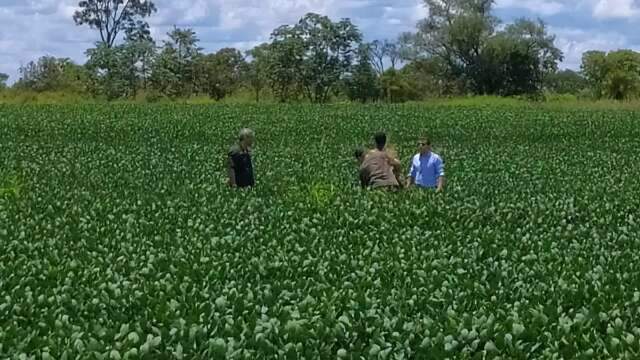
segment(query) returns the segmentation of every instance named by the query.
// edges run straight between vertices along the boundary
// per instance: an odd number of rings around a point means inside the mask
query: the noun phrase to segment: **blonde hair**
[[[248,128],[244,128],[240,130],[238,137],[239,140],[242,141],[246,139],[251,137],[251,138],[255,136],[255,134],[253,130]]]

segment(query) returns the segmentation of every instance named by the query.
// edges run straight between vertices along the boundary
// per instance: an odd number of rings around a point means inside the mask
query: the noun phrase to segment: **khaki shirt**
[[[360,167],[360,180],[363,187],[379,188],[382,187],[398,187],[400,186],[394,173],[394,169],[392,164],[392,160],[386,152],[374,150],[367,154],[363,162]]]

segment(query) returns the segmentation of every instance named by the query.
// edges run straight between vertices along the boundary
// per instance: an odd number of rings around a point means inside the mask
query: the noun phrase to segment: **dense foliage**
[[[494,0],[422,0],[429,15],[417,24],[415,33],[407,32],[395,40],[375,40],[369,43],[362,42],[365,37],[350,19],[334,20],[322,14],[308,13],[292,25],[284,24],[274,29],[268,41],[242,53],[238,49],[229,48],[206,54],[194,29],[176,27],[166,35],[159,48],[147,19],[157,12],[154,2],[139,0],[81,0],[72,16],[75,23],[98,31],[99,38],[94,47],[86,50],[87,62],[78,66],[68,59],[46,56],[21,67],[16,89],[43,92],[65,91],[110,100],[141,98],[150,102],[206,95],[215,100],[220,100],[241,90],[247,90],[259,101],[264,90],[270,98],[285,102],[304,100],[314,103],[325,103],[335,99],[365,102],[377,101],[400,102],[444,96],[473,94],[506,96],[539,95],[550,83],[545,79],[556,73],[562,55],[545,23],[522,18],[501,26],[493,12]]]
[[[0,107],[0,357],[14,359],[194,359],[338,358],[355,359],[460,358],[637,358],[640,353],[640,238],[640,171],[636,156],[640,140],[639,113],[499,107],[281,107],[83,106],[51,107]],[[430,134],[447,163],[448,189],[444,195],[417,191],[395,194],[362,191],[356,185],[356,169],[350,151],[378,129],[387,129],[404,163],[408,162],[420,134]],[[224,184],[223,156],[238,128],[251,125],[258,135],[255,159],[259,186],[253,191],[230,191]]]
[[[593,98],[607,98],[619,100],[637,99],[640,95],[640,53],[630,50],[618,50],[607,53],[602,51],[589,51],[583,54],[581,69],[589,83]]]

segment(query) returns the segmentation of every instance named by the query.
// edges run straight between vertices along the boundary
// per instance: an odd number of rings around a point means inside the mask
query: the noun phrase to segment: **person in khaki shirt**
[[[396,190],[400,188],[402,183],[399,178],[401,173],[399,160],[389,154],[386,150],[386,134],[382,133],[377,133],[374,137],[376,148],[367,152],[364,148],[357,149],[354,155],[358,160],[360,165],[359,170],[359,174],[360,182],[362,187],[368,187],[374,189],[385,189]]]

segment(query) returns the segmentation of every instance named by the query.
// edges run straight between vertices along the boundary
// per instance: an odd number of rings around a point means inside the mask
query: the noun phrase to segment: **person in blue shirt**
[[[445,179],[444,162],[440,156],[432,152],[431,141],[428,139],[422,139],[418,142],[419,152],[412,159],[410,167],[410,171],[408,176],[407,187],[416,186],[420,188],[425,188],[434,189],[438,192],[442,192],[444,189]]]

